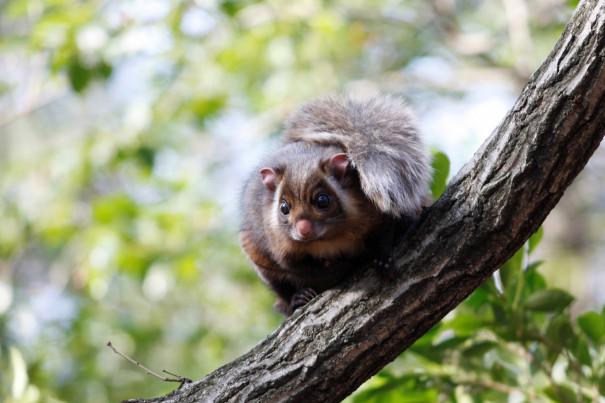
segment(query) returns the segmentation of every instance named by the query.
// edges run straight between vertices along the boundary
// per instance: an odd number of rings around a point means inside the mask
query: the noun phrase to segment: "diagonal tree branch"
[[[401,353],[455,307],[507,260],[536,231],[572,181],[583,168],[605,135],[605,0],[586,0],[581,2],[551,54],[529,81],[514,107],[469,163],[452,180],[443,196],[422,217],[416,229],[397,250],[396,259],[399,270],[397,278],[388,282],[381,281],[372,270],[366,270],[335,289],[327,291],[303,309],[299,310],[274,332],[243,356],[211,373],[203,379],[164,396],[150,400],[156,402],[225,401],[340,401]]]

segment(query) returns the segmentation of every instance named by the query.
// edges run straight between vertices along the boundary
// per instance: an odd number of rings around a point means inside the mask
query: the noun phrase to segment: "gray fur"
[[[368,99],[357,99],[349,97],[328,97],[319,99],[306,104],[293,114],[286,125],[285,142],[303,141],[327,145],[335,145],[343,147],[353,165],[359,173],[362,190],[380,211],[395,217],[416,215],[421,208],[423,200],[428,192],[427,184],[431,176],[430,156],[406,107],[400,99],[388,96],[381,96]]]

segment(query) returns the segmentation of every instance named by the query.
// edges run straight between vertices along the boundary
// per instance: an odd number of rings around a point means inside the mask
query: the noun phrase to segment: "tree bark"
[[[151,402],[236,401],[316,401],[329,402],[342,400],[401,353],[466,298],[513,254],[538,228],[599,145],[605,132],[605,0],[586,0],[581,2],[551,54],[529,81],[512,110],[466,166],[452,180],[443,196],[421,217],[417,227],[396,250],[397,275],[392,281],[382,281],[370,267],[335,289],[325,292],[287,320],[275,331],[246,354],[196,382],[187,385],[165,396],[149,400],[130,400]]]

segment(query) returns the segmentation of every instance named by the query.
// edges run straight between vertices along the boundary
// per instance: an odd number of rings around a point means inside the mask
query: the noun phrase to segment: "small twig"
[[[137,361],[124,354],[115,348],[109,340],[106,345],[111,348],[115,353],[131,362],[137,366],[143,369],[147,374],[152,375],[164,381],[169,382],[180,382],[181,386],[187,383],[192,383],[192,380],[188,378],[182,377],[178,375],[165,370],[162,371],[177,378],[170,378],[162,376],[152,371],[141,364]]]

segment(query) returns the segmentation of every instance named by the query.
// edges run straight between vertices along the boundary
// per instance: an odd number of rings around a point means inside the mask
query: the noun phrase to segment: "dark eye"
[[[287,202],[283,200],[282,199],[280,206],[280,212],[284,215],[288,215],[290,211],[290,208]]]
[[[327,209],[330,205],[331,201],[329,196],[325,194],[319,194],[316,199],[316,205],[319,210],[323,210]]]

